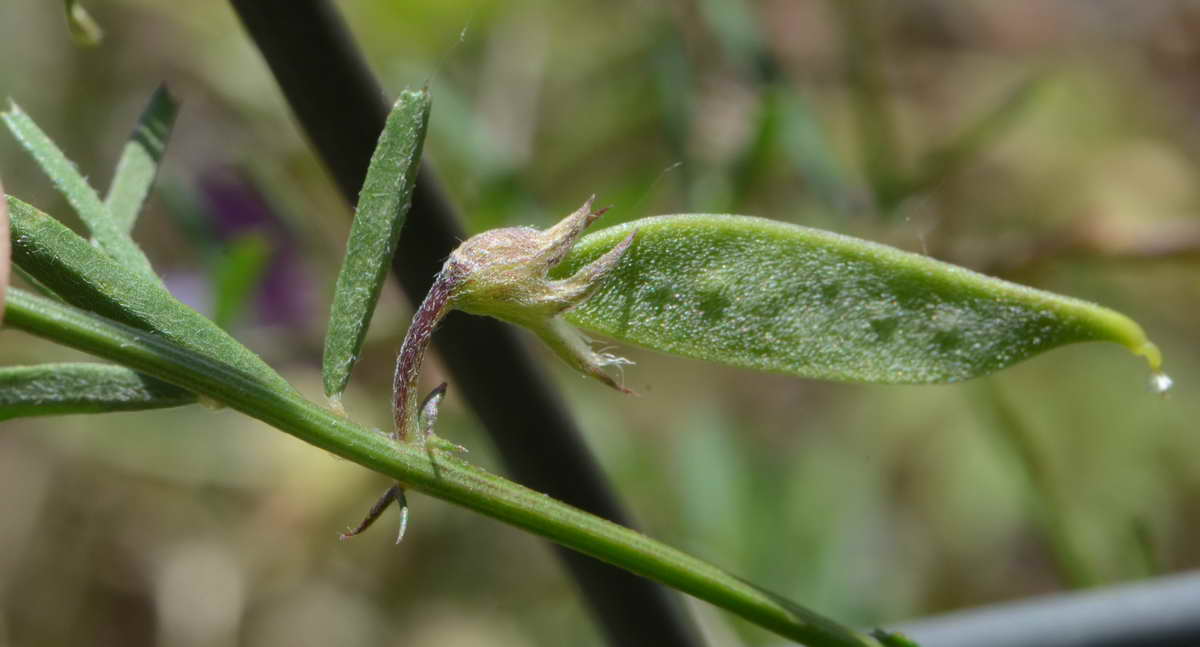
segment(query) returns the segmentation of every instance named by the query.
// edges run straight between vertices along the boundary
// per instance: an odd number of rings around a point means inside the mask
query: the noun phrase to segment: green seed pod
[[[1076,342],[1107,341],[1118,343],[1145,357],[1157,373],[1162,357],[1139,325],[1124,315],[1092,303],[1014,284],[919,255],[837,234],[753,217],[693,214],[645,218],[586,236],[553,274],[565,276],[603,257],[636,229],[638,237],[620,265],[592,298],[565,313],[566,320],[583,329],[645,348],[732,365],[811,378],[878,383],[949,383],[989,374],[1052,348]]]

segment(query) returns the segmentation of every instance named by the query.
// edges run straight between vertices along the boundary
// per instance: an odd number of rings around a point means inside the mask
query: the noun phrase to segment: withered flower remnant
[[[629,360],[593,350],[589,338],[562,318],[562,313],[586,301],[618,265],[635,240],[638,231],[629,232],[617,245],[567,278],[551,279],[548,275],[569,253],[584,230],[607,210],[593,211],[594,195],[577,210],[551,228],[513,227],[486,231],[463,242],[448,258],[413,318],[398,355],[393,386],[393,439],[418,443],[428,449],[459,450],[463,448],[438,438],[433,429],[445,384],[431,393],[423,406],[418,406],[418,381],[423,359],[437,325],[452,309],[492,317],[528,328],[573,368],[623,393],[633,393],[604,371],[606,367],[632,364]],[[403,487],[399,483],[385,492],[361,524],[343,534],[345,539],[368,528],[393,500],[400,504],[402,517],[401,536],[408,517]]]

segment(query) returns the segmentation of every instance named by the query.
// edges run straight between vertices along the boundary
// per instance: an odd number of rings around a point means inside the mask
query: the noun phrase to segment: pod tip
[[[1162,353],[1154,343],[1147,340],[1137,347],[1133,349],[1134,354],[1142,356],[1147,360],[1150,366],[1151,370],[1157,374],[1161,373],[1162,357]]]

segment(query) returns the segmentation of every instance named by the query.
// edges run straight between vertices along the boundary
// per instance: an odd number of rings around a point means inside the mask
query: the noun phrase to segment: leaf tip
[[[331,408],[340,413],[345,414],[341,402],[342,396],[348,384],[350,373],[357,359],[357,354],[348,352],[344,347],[347,340],[341,333],[341,327],[331,325],[326,337],[322,365],[323,386],[325,394]],[[335,308],[333,317],[338,312],[335,298]]]
[[[163,109],[172,114],[178,111],[180,102],[176,95],[172,93],[166,81],[161,81],[156,87],[151,96],[150,105],[161,105]]]
[[[1149,388],[1154,393],[1165,397],[1172,387],[1174,383],[1173,379],[1162,370],[1163,355],[1161,351],[1157,345],[1147,339],[1143,334],[1138,343],[1129,345],[1131,352],[1136,355],[1145,358],[1151,370],[1149,381]]]
[[[421,107],[427,107],[431,102],[431,93],[427,82],[425,85],[417,89],[407,88],[401,91],[394,104],[393,109],[400,108],[407,104],[417,102],[424,105]]]

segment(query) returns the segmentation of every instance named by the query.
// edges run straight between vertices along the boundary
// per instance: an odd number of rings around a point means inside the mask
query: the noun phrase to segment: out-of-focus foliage
[[[1059,542],[1099,583],[1200,566],[1200,455],[1197,354],[1200,142],[1192,123],[1200,104],[1200,13],[1177,3],[861,2],[852,16],[828,1],[746,3],[742,19],[711,9],[723,3],[397,2],[353,0],[338,3],[390,94],[429,79],[437,97],[426,147],[473,232],[502,225],[549,225],[593,192],[612,205],[608,222],[662,213],[728,211],[786,220],[880,241],[1134,314],[1165,352],[1177,392],[1165,401],[1146,393],[1142,364],[1116,347],[1071,347],[1017,366],[981,385],[894,387],[829,384],[752,373],[622,348],[639,365],[625,368],[625,383],[644,397],[629,399],[581,380],[546,356],[588,438],[648,532],[839,619],[866,625],[1067,586]],[[466,645],[601,644],[570,584],[538,541],[449,506],[415,496],[410,502],[421,521],[397,550],[386,532],[339,543],[336,536],[383,484],[380,478],[235,415],[186,407],[162,411],[8,421],[0,429],[0,511],[0,642],[49,644]],[[177,297],[212,312],[214,266],[232,241],[255,234],[268,243],[268,266],[234,331],[315,399],[321,395],[320,358],[328,298],[350,224],[344,204],[302,138],[261,61],[224,4],[115,0],[87,5],[107,33],[100,48],[75,48],[55,3],[0,3],[0,89],[33,115],[96,187],[104,187],[149,93],[163,80],[182,104],[154,193],[134,233]],[[386,428],[391,368],[410,310],[385,289],[344,405],[354,418]],[[870,178],[913,180],[1031,77],[1042,84],[998,134],[940,179],[907,196],[903,182],[871,187]],[[0,149],[5,189],[68,221],[72,210],[9,139]],[[438,433],[471,448],[471,459],[499,470],[490,447],[451,389]],[[81,360],[78,354],[6,330],[0,344],[5,365]],[[762,643],[767,637],[698,606],[715,644]],[[987,403],[997,392],[1022,429],[1019,448]],[[864,94],[892,132],[863,128]],[[1047,489],[1052,491],[1053,533],[1044,520]]]
[[[4,189],[0,184],[0,230],[0,276],[0,302],[4,299],[10,280],[10,239],[8,228],[9,223],[7,201],[3,199]]]
[[[103,37],[103,30],[86,9],[76,0],[65,0],[65,14],[69,31],[76,43],[82,46],[95,46],[101,44]]]

